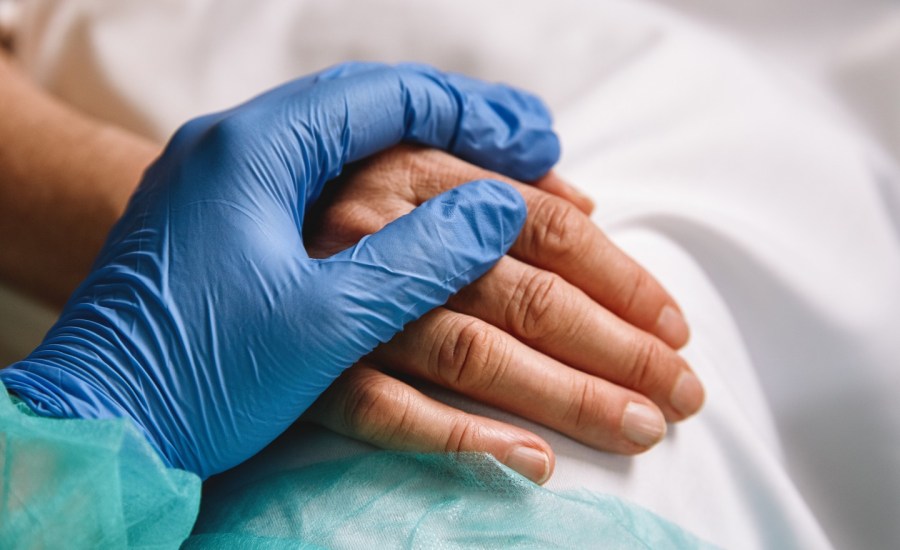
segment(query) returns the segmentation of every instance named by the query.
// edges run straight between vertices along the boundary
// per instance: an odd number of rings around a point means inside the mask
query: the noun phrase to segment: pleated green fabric
[[[34,416],[24,404],[10,398],[0,383],[0,548],[226,548],[245,549],[520,548],[705,548],[710,547],[686,531],[648,511],[614,497],[586,493],[557,493],[541,488],[484,454],[417,454],[376,452],[286,471],[249,483],[207,484],[200,504],[200,479],[194,474],[166,467],[134,426],[125,420],[52,419]]]
[[[559,493],[541,488],[484,454],[441,454],[437,455],[376,452],[279,473],[244,486],[231,482],[222,489],[208,485],[194,533],[185,546],[190,549],[221,548],[264,549],[301,548],[330,548],[368,550],[384,548],[590,548],[627,549],[706,548],[711,547],[686,531],[644,509],[614,497],[581,492]]]
[[[11,397],[0,383],[0,535],[0,548],[177,548],[190,532],[198,511],[201,485],[199,477],[191,473],[166,467],[133,425],[123,419],[93,420],[45,418],[36,416],[22,403]]]

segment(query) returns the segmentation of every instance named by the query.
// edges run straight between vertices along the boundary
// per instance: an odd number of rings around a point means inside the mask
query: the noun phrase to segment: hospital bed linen
[[[729,548],[891,547],[900,539],[896,510],[900,509],[900,410],[894,404],[900,377],[896,313],[900,308],[900,220],[898,103],[885,100],[879,89],[898,90],[900,24],[891,26],[897,11],[876,2],[832,2],[810,20],[826,55],[802,48],[803,39],[770,32],[759,21],[780,22],[811,2],[756,2],[756,11],[704,2],[506,2],[462,1],[425,3],[401,0],[306,2],[144,2],[130,0],[83,3],[44,0],[27,3],[20,25],[18,61],[39,83],[78,108],[162,141],[185,119],[231,105],[287,79],[345,59],[414,60],[528,88],[545,97],[555,112],[564,150],[560,173],[586,190],[598,204],[594,219],[617,243],[647,266],[682,304],[694,334],[684,354],[707,386],[707,407],[695,418],[672,428],[666,440],[647,454],[629,458],[598,453],[554,432],[430,387],[431,394],[473,411],[525,425],[549,441],[557,453],[557,472],[547,486],[555,490],[583,489],[615,495],[645,507],[711,541]],[[315,428],[297,427],[307,439],[285,438],[220,483],[242,483],[294,467],[367,451],[367,447]],[[35,339],[52,316],[35,314]],[[838,24],[853,12],[853,32]],[[19,320],[4,316],[2,333]]]

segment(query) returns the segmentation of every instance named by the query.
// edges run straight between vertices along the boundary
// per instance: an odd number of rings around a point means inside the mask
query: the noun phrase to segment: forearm
[[[144,169],[159,152],[159,146],[143,138],[75,112],[30,82],[0,50],[0,144],[0,243],[0,280],[53,304],[62,304],[78,283],[85,277],[111,226],[121,214]]]

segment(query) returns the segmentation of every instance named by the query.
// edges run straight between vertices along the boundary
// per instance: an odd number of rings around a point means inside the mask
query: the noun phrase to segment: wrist
[[[131,402],[126,396],[136,396],[137,392],[127,388],[119,388],[114,385],[114,379],[123,377],[99,377],[92,375],[99,370],[88,359],[95,362],[108,354],[96,349],[88,349],[82,344],[67,343],[63,346],[49,338],[26,358],[0,370],[0,382],[31,414],[41,417],[83,419],[100,419],[121,418],[128,419],[148,441],[167,465],[172,465],[168,454],[162,449],[168,445],[161,444],[148,429],[139,412],[147,408]]]
[[[39,347],[27,358],[15,363],[0,371],[0,379],[7,389],[35,414],[44,417],[95,419],[126,416],[122,408],[103,391],[78,375],[78,371],[67,367],[68,360],[59,361],[60,357],[48,358]]]
[[[146,169],[160,154],[162,150],[160,145],[124,129],[94,121],[95,127],[91,138],[93,150],[103,152],[104,163],[101,172],[97,173],[93,181],[103,189],[101,197],[106,208],[107,230],[122,215],[131,196],[140,182]]]
[[[0,481],[5,499],[0,504],[0,547],[19,547],[23,545],[37,547],[95,547],[101,540],[103,546],[118,547],[134,546],[177,547],[189,534],[197,514],[200,494],[200,479],[188,472],[162,467],[158,456],[129,422],[109,420],[60,420],[38,416],[14,395],[5,396],[7,390],[0,380],[0,430],[2,434],[5,468]]]

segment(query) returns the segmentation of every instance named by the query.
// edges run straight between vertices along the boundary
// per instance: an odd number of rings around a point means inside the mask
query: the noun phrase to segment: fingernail
[[[676,309],[670,305],[665,305],[661,311],[657,319],[654,332],[658,337],[671,346],[680,347],[687,342],[689,334],[689,328],[682,314]]]
[[[699,410],[703,403],[704,399],[704,391],[702,385],[694,373],[684,372],[679,377],[674,386],[670,396],[670,403],[673,408],[683,415],[688,416],[693,414]]]
[[[631,402],[626,407],[623,419],[623,431],[626,438],[638,445],[646,447],[652,446],[662,439],[666,432],[666,421],[660,412],[640,403]]]
[[[549,457],[543,452],[533,448],[524,446],[517,446],[507,455],[506,465],[538,484],[543,484],[549,476],[550,464]]]

